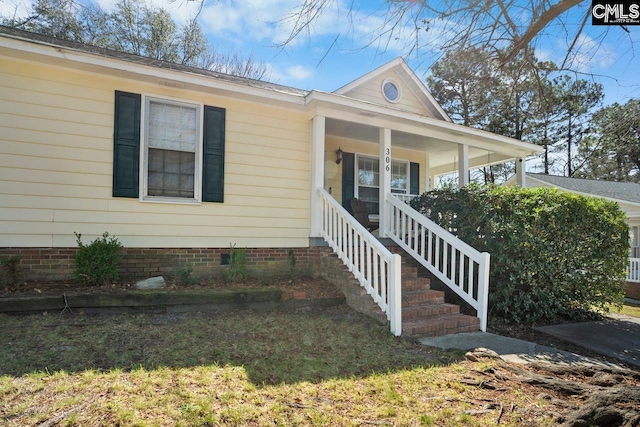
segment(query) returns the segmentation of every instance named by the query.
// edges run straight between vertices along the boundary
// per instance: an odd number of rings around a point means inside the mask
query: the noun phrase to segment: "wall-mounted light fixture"
[[[339,147],[337,151],[336,152],[336,164],[340,164],[342,160],[343,154],[343,152],[340,147]]]

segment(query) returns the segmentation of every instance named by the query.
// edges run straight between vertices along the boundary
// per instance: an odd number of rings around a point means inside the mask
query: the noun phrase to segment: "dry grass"
[[[391,336],[386,328],[343,307],[325,310],[297,313],[269,312],[239,312],[222,315],[149,315],[104,317],[46,315],[22,317],[0,317],[0,424],[11,426],[36,425],[59,420],[58,425],[212,426],[217,425],[412,425],[482,426],[493,425],[554,425],[554,400],[539,397],[540,389],[506,379],[493,390],[483,386],[486,373],[496,369],[491,362],[472,363],[461,359],[461,353],[437,350]]]

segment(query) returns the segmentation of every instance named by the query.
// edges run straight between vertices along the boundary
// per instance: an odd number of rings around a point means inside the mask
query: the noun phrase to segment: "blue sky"
[[[418,52],[408,53],[407,48],[416,37],[407,29],[402,30],[387,45],[375,41],[371,34],[377,34],[384,25],[385,2],[377,0],[331,0],[321,18],[306,32],[300,35],[284,48],[277,46],[290,35],[291,22],[285,18],[301,0],[205,0],[205,5],[200,15],[200,22],[212,46],[223,52],[235,51],[242,55],[252,54],[254,58],[268,64],[272,79],[278,83],[304,89],[333,91],[398,56],[403,56],[422,80],[428,74],[430,65],[441,53],[437,48],[440,29],[434,28],[428,33],[420,34],[425,47]],[[605,86],[605,103],[624,102],[630,98],[640,97],[640,26],[628,26],[629,34],[618,27],[593,27],[589,20],[578,44],[582,47],[572,64],[579,71],[599,75],[595,79]],[[553,26],[546,29],[545,37],[535,47],[540,58],[562,63],[569,42],[562,26]],[[151,0],[150,2],[169,10],[176,21],[182,22],[194,15],[198,6],[196,1],[182,0]],[[567,20],[569,32],[579,25],[591,3],[586,0],[582,5],[572,10]],[[0,11],[5,14],[16,6],[25,12],[30,6],[30,0],[0,0]],[[107,10],[112,6],[114,0],[94,0]],[[350,14],[349,6],[352,2],[354,7]]]

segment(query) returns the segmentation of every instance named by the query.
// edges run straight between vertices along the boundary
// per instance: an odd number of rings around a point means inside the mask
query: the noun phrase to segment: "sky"
[[[198,19],[212,47],[222,52],[236,52],[241,56],[253,55],[254,59],[268,64],[271,81],[296,88],[331,92],[399,56],[404,58],[421,80],[429,74],[429,67],[442,53],[438,47],[439,37],[444,31],[436,25],[428,32],[420,34],[425,47],[418,52],[408,52],[407,48],[416,37],[408,30],[399,32],[387,44],[373,38],[384,26],[384,17],[387,7],[385,0],[327,0],[324,14],[307,30],[283,47],[282,43],[290,36],[292,25],[291,14],[302,0],[206,0]],[[622,103],[631,98],[640,98],[640,26],[627,26],[629,33],[618,27],[593,27],[589,19],[578,45],[583,46],[571,65],[582,73],[581,78],[593,78],[604,85],[605,104]],[[536,44],[536,52],[540,59],[562,62],[569,42],[561,25],[547,27],[544,38]],[[169,11],[177,22],[184,22],[194,16],[199,6],[198,1],[188,0],[147,0]],[[17,8],[19,14],[26,14],[31,6],[31,0],[0,0],[0,13],[6,15]],[[588,11],[591,2],[587,2],[569,12],[567,23],[569,30],[579,25]],[[109,11],[114,0],[92,0]],[[526,21],[528,16],[522,15],[521,20]]]

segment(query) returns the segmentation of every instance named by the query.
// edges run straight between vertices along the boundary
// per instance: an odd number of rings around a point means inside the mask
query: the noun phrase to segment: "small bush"
[[[243,280],[248,277],[248,272],[246,264],[246,250],[238,249],[235,248],[235,245],[231,245],[229,255],[229,264],[228,269],[225,273],[225,277],[230,281],[235,282]]]
[[[289,270],[290,276],[291,281],[295,281],[297,277],[297,268],[296,270],[297,258],[293,250],[294,249],[289,249],[288,254],[288,259],[287,259]]]
[[[193,275],[193,266],[189,263],[183,263],[178,266],[175,274],[175,278],[176,282],[180,285],[192,285],[198,283],[198,278]]]
[[[106,284],[119,279],[119,267],[120,257],[119,252],[122,247],[121,243],[114,237],[105,232],[101,238],[97,238],[87,246],[81,240],[81,234],[74,233],[77,239],[78,249],[74,255],[75,269],[74,273],[76,280],[95,286]]]
[[[9,285],[14,286],[18,284],[20,277],[20,269],[19,265],[22,258],[21,256],[17,255],[16,256],[12,256],[0,258],[0,266],[4,277],[4,281],[6,281]]]
[[[552,321],[560,317],[576,320],[595,312],[607,312],[610,305],[620,305],[624,294],[621,285],[624,280],[629,250],[628,227],[626,217],[617,204],[604,199],[577,195],[552,189],[470,185],[461,189],[438,190],[424,194],[412,201],[413,207],[478,250],[491,253],[489,302],[491,314],[516,322],[526,321],[531,323]]]

